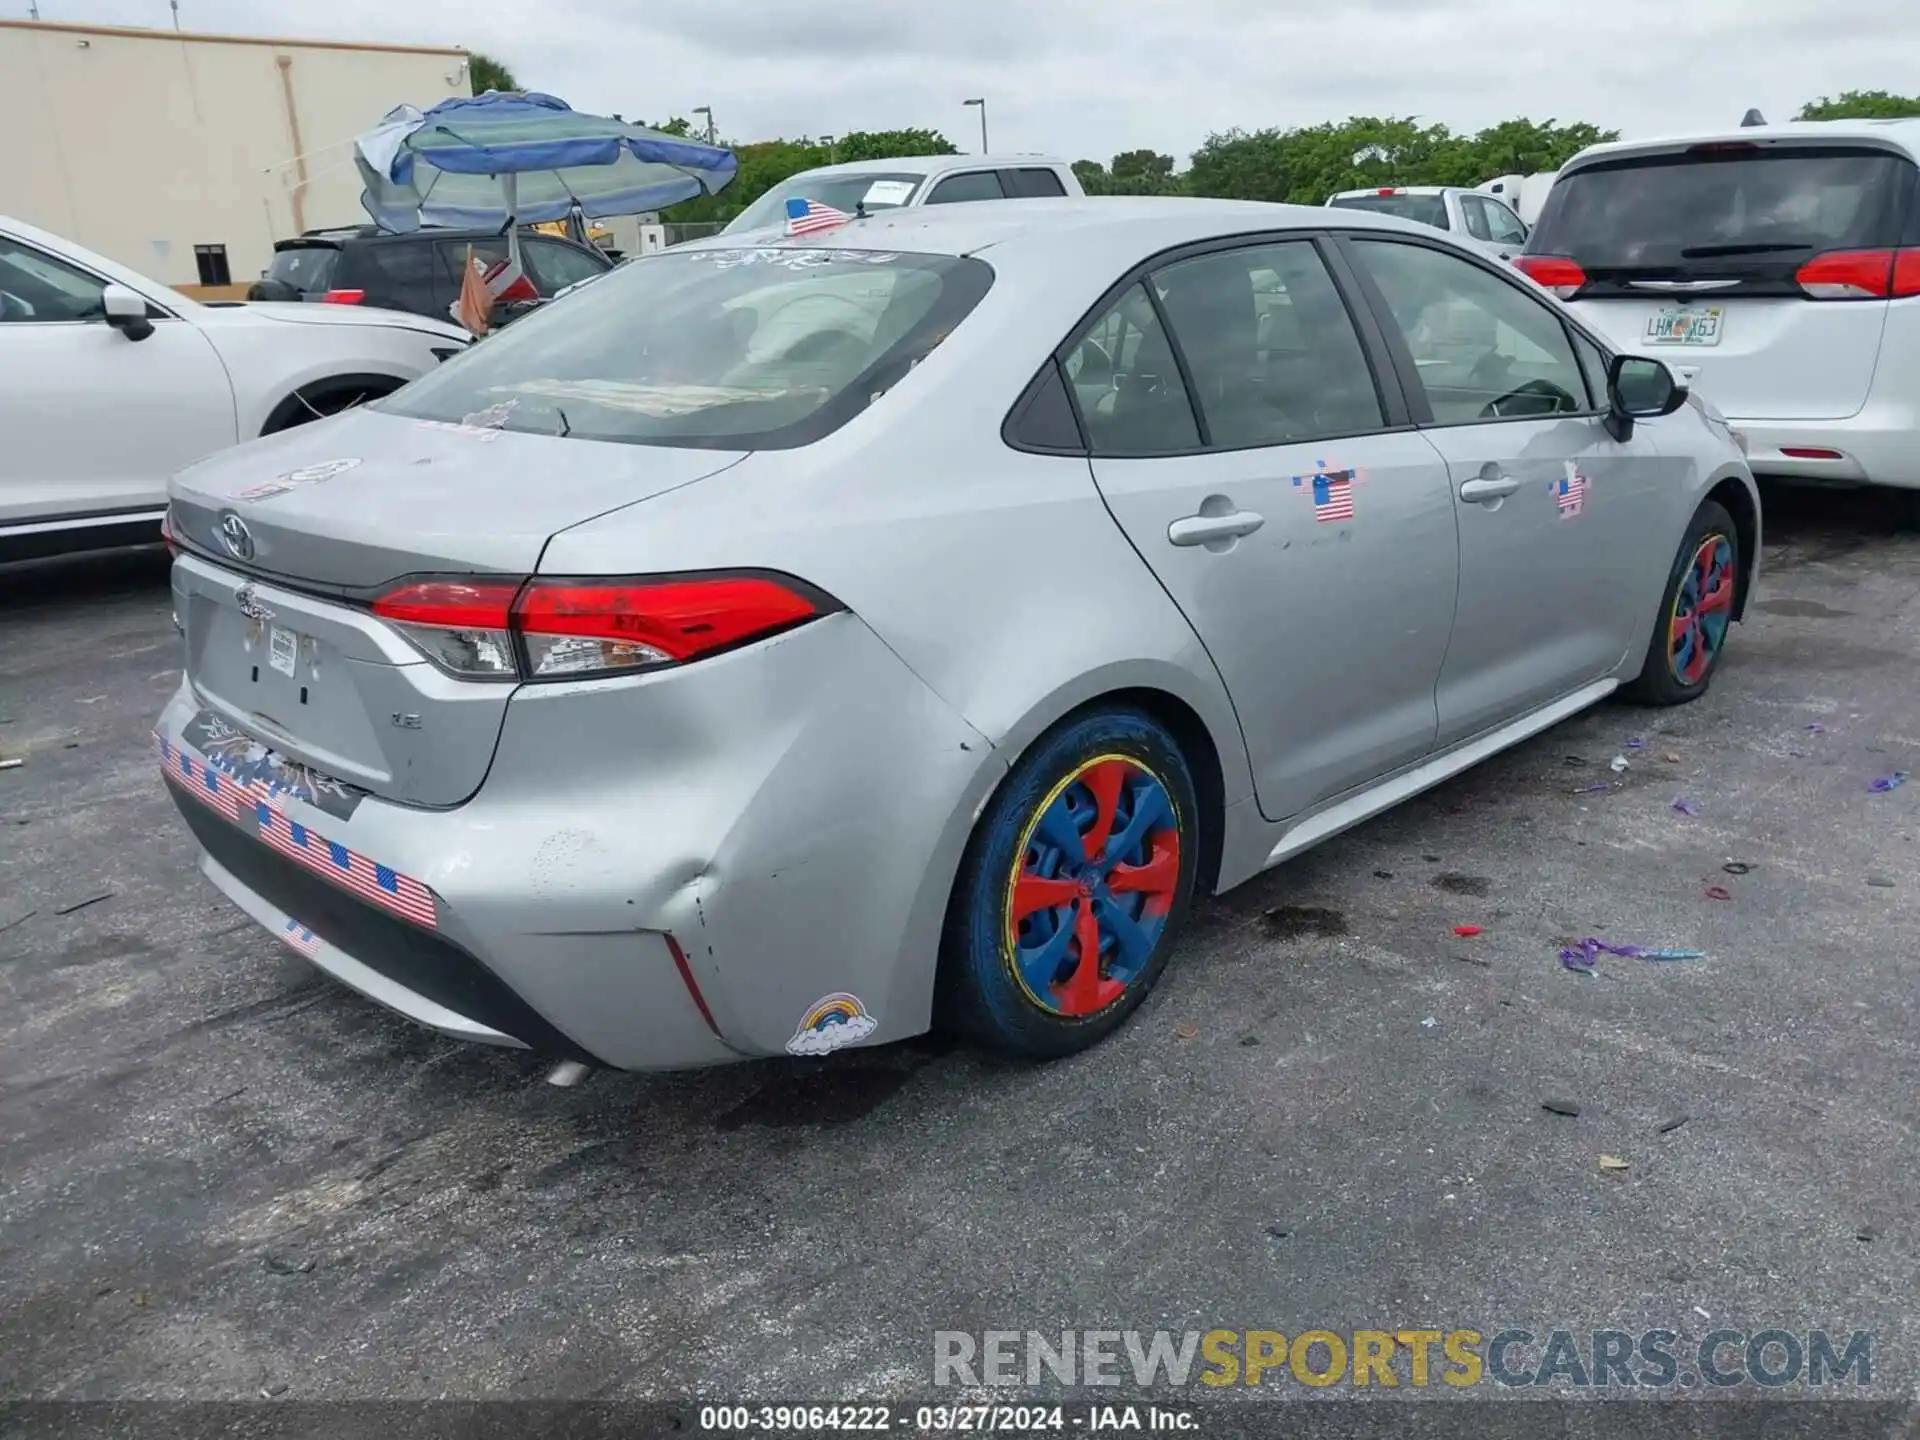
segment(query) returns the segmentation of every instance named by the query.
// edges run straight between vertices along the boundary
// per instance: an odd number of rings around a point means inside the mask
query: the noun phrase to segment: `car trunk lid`
[[[1817,298],[1800,282],[1801,270],[1819,255],[1895,248],[1900,242],[1915,186],[1915,166],[1900,152],[1866,143],[1814,143],[1796,140],[1710,142],[1612,157],[1562,173],[1527,245],[1527,255],[1568,257],[1580,267],[1584,282],[1569,296],[1578,311],[1626,350],[1665,357],[1693,385],[1734,419],[1835,419],[1855,414],[1864,406],[1872,385],[1890,301]]]
[[[486,773],[514,683],[455,678],[431,663],[394,627],[372,614],[369,603],[404,575],[531,575],[550,536],[561,530],[723,470],[743,457],[739,452],[621,445],[416,422],[375,413],[357,413],[224,453],[183,473],[173,484],[169,528],[186,550],[174,569],[176,609],[187,638],[187,674],[207,710],[277,757],[335,781],[404,803],[447,807],[470,797]]]

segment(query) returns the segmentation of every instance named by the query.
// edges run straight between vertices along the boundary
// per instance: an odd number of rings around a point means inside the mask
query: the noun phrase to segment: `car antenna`
[[[560,427],[556,433],[559,437],[564,438],[570,435],[571,427],[563,409],[556,405],[555,412],[559,419]]]
[[[1741,122],[1741,128],[1749,128],[1765,126],[1767,122],[1758,108],[1749,108]]]

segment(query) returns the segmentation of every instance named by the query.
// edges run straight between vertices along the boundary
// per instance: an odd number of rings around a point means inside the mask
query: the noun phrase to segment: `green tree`
[[[847,161],[958,153],[957,147],[938,131],[927,129],[904,129],[875,132],[855,131],[838,138],[832,150],[838,161]]]
[[[1175,158],[1146,148],[1115,154],[1107,171],[1107,193],[1126,195],[1164,195],[1181,193],[1184,185],[1174,172]]]
[[[684,117],[676,116],[662,122],[642,122],[644,128],[650,128],[661,133],[690,138],[693,134],[692,123]]]
[[[1876,118],[1882,119],[1920,117],[1920,96],[1900,96],[1884,90],[1856,90],[1844,92],[1835,98],[1823,97],[1804,106],[1796,118],[1800,120],[1822,120]]]
[[[516,91],[522,88],[504,63],[482,52],[472,51],[469,55],[469,76],[472,93],[478,95],[490,90],[507,91]]]
[[[1105,166],[1096,161],[1084,159],[1072,162],[1071,169],[1080,182],[1083,189],[1088,195],[1103,195],[1111,192],[1111,178]]]

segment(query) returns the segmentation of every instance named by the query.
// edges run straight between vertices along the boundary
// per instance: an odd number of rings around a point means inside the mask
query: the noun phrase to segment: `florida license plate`
[[[1648,319],[1644,339],[1651,344],[1709,346],[1718,345],[1724,312],[1721,307],[1676,307],[1661,310]]]

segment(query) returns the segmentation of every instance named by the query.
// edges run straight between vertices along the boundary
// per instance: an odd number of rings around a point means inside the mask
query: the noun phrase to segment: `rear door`
[[[1646,424],[1625,445],[1613,439],[1602,422],[1604,360],[1527,282],[1438,243],[1357,233],[1347,239],[1408,382],[1409,405],[1450,472],[1460,548],[1459,591],[1452,640],[1438,684],[1438,742],[1445,747],[1611,673],[1643,635],[1648,616],[1644,588],[1627,580],[1644,568],[1631,562],[1664,527],[1647,523],[1672,508],[1664,496],[1689,493],[1680,484],[1690,460],[1662,458]]]
[[[1054,198],[1066,196],[1067,192],[1060,176],[1051,167],[1038,166],[1005,169],[999,173],[1005,195],[1010,198]]]
[[[1718,142],[1620,157],[1566,171],[1554,185],[1526,249],[1527,257],[1569,257],[1578,269],[1577,283],[1559,291],[1623,349],[1663,356],[1730,417],[1753,419],[1839,419],[1858,413],[1868,397],[1890,305],[1863,289],[1801,283],[1874,266],[1858,256],[1882,254],[1882,296],[1915,187],[1915,166],[1903,153],[1862,144],[1773,140]]]
[[[980,170],[945,175],[936,182],[924,203],[928,204],[959,203],[1007,198],[998,172],[993,170]]]
[[[1434,689],[1446,651],[1457,579],[1457,544],[1445,464],[1407,422],[1396,381],[1376,370],[1321,247],[1311,238],[1284,238],[1204,251],[1164,264],[1114,298],[1065,358],[1066,371],[1091,445],[1094,476],[1117,522],[1193,625],[1223,676],[1249,748],[1260,810],[1271,819],[1284,819],[1429,753],[1436,728]]]

